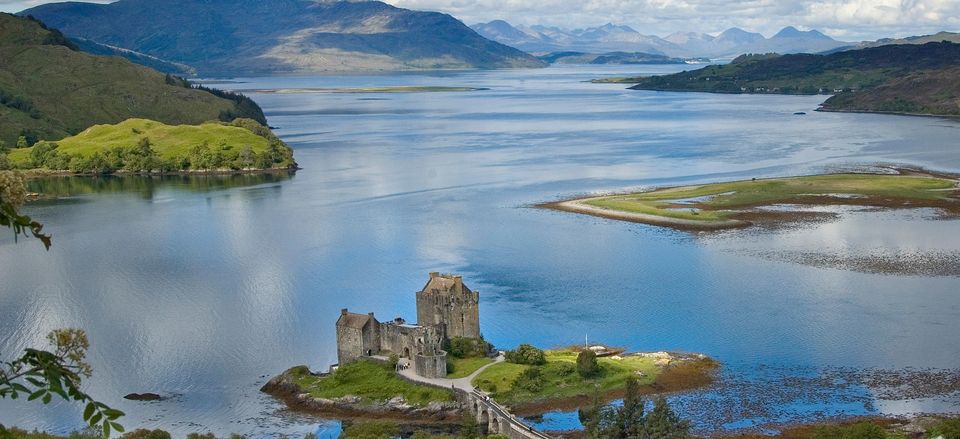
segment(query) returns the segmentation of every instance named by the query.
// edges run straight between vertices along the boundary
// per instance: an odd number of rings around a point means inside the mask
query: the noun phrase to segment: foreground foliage
[[[82,378],[91,376],[92,368],[85,360],[86,352],[89,347],[89,342],[84,331],[77,329],[53,330],[48,336],[48,340],[54,347],[53,352],[28,348],[21,357],[8,362],[4,362],[0,368],[0,398],[17,399],[23,395],[28,401],[39,400],[46,404],[51,402],[55,395],[65,400],[85,403],[83,418],[92,427],[100,428],[104,437],[109,437],[112,432],[124,432],[123,427],[116,420],[125,414],[95,400],[80,389]]]
[[[42,233],[43,225],[27,216],[19,213],[19,208],[25,203],[27,193],[24,179],[22,175],[16,172],[4,171],[0,170],[0,226],[11,228],[16,239],[21,235],[25,236],[32,235],[41,241],[48,250],[51,244],[51,238],[47,235]],[[0,151],[0,157],[4,157],[2,151]]]

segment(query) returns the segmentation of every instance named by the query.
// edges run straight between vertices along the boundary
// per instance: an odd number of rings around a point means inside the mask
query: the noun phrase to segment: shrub
[[[599,365],[596,358],[596,354],[592,351],[588,349],[584,349],[578,354],[577,358],[576,371],[583,377],[590,377],[596,375],[599,371]]]
[[[960,439],[960,417],[955,419],[945,420],[932,429],[928,433],[928,437],[933,438],[940,436],[942,436],[946,439]]]
[[[566,362],[558,362],[554,367],[554,372],[559,376],[568,376],[576,372],[577,372],[577,367],[573,364]]]
[[[508,351],[505,355],[506,361],[517,364],[537,365],[541,365],[546,363],[544,351],[528,344],[521,344],[516,350]]]
[[[844,426],[828,426],[818,427],[812,435],[812,439],[887,439],[887,432],[879,425],[869,422],[861,422],[855,424]]]
[[[129,432],[121,436],[122,439],[171,439],[171,435],[167,432],[159,429],[154,430],[142,429],[138,429],[131,432]]]
[[[191,433],[187,435],[186,439],[216,439],[216,438],[213,433]]]
[[[347,439],[389,439],[396,438],[399,434],[399,428],[395,423],[379,421],[374,422],[361,422],[350,425],[346,427],[340,437]]]
[[[466,337],[454,337],[446,342],[445,349],[449,355],[456,358],[479,357],[486,356],[492,346],[483,339],[468,338]]]
[[[521,389],[531,393],[537,393],[543,389],[543,378],[541,369],[538,367],[532,367],[524,370],[513,382],[512,387],[515,389]]]
[[[396,369],[397,365],[399,362],[400,358],[396,353],[392,353],[388,358],[388,364],[391,368]]]

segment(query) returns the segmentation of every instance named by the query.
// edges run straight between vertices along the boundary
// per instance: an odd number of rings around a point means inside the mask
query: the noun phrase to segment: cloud
[[[852,40],[873,39],[934,33],[943,30],[953,31],[960,30],[960,1],[954,0],[619,0],[385,0],[390,4],[405,8],[446,12],[469,24],[496,19],[504,19],[515,24],[540,24],[567,27],[584,27],[612,23],[629,25],[643,33],[664,36],[675,31],[696,31],[716,33],[734,26],[771,35],[788,24],[803,29],[819,29],[836,38]],[[0,10],[13,12],[47,2],[47,0],[0,0]]]
[[[641,32],[663,36],[678,30],[688,30],[714,33],[736,26],[770,35],[787,25],[825,30],[833,36],[852,39],[873,39],[895,36],[904,36],[960,29],[960,2],[953,0],[799,0],[793,1],[771,0],[545,0],[385,0],[395,6],[424,10],[437,10],[449,13],[469,24],[500,18],[519,24],[540,24],[574,27],[594,26],[609,22],[631,25]]]

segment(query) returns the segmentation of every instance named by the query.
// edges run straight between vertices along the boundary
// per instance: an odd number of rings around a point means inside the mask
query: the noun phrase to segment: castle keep
[[[463,284],[461,276],[445,275],[430,272],[430,278],[422,290],[416,293],[417,325],[407,324],[401,317],[387,322],[378,322],[373,313],[359,314],[343,309],[336,325],[338,361],[341,365],[356,361],[365,357],[396,355],[410,360],[416,374],[427,378],[441,378],[446,376],[446,353],[443,349],[444,342],[455,337],[479,338],[479,293],[472,291]]]

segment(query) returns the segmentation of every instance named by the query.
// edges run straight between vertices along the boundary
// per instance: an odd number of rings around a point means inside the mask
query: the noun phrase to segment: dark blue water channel
[[[8,358],[28,346],[42,346],[48,330],[78,326],[90,333],[93,374],[86,390],[127,412],[127,426],[160,427],[182,435],[194,431],[263,435],[337,430],[337,422],[286,413],[281,405],[257,391],[268,377],[298,363],[321,369],[336,361],[333,324],[341,308],[414,318],[414,295],[431,271],[456,272],[481,294],[482,333],[501,348],[527,342],[549,347],[582,342],[584,337],[633,350],[701,351],[722,361],[726,386],[674,397],[674,404],[700,428],[748,428],[769,423],[812,420],[836,415],[960,410],[958,394],[884,395],[844,370],[960,369],[960,278],[954,275],[960,244],[960,224],[929,211],[881,212],[839,208],[836,220],[785,229],[698,234],[530,208],[531,204],[579,194],[708,181],[811,173],[883,163],[902,163],[960,172],[960,122],[947,119],[812,112],[825,97],[711,95],[627,91],[623,86],[584,83],[587,78],[683,69],[633,66],[405,75],[246,78],[216,86],[234,89],[432,85],[487,88],[475,92],[344,94],[315,93],[253,94],[279,135],[294,147],[302,170],[292,177],[54,179],[32,182],[33,187],[59,196],[26,208],[54,235],[53,249],[0,234],[0,356]],[[61,403],[48,406],[3,400],[0,404],[0,423],[65,432],[82,427],[80,407]],[[871,269],[870,259],[918,260],[943,270],[906,273]],[[547,428],[576,428],[576,413],[549,413],[536,422]],[[171,396],[163,402],[141,403],[121,400],[123,394],[148,391]]]

